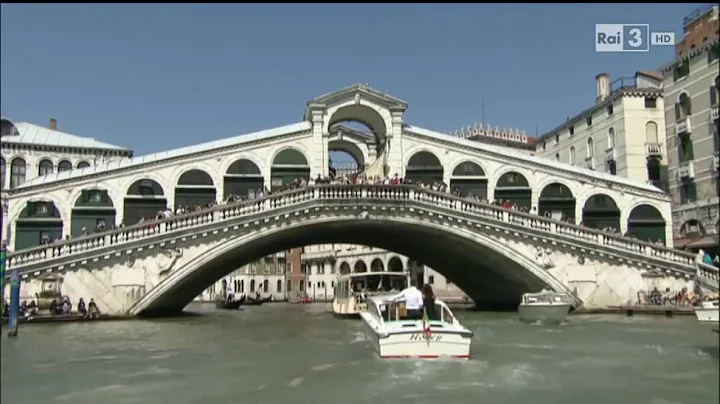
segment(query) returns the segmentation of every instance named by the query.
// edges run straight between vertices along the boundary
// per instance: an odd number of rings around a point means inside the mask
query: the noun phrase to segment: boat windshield
[[[542,294],[533,294],[525,295],[523,298],[525,304],[546,303],[564,303],[568,301],[566,296],[563,294],[544,293]]]
[[[346,298],[352,296],[360,298],[381,294],[387,294],[401,291],[407,287],[407,275],[400,273],[396,274],[372,274],[342,278],[338,280],[336,295],[337,297]]]
[[[372,310],[369,306],[367,310],[371,310],[377,315],[382,318],[384,322],[417,321],[413,320],[407,319],[407,312],[404,302],[400,301],[401,302],[383,302],[377,305],[368,305],[372,306]],[[440,323],[445,323],[454,324],[456,321],[451,311],[445,304],[435,303],[435,307],[434,314],[431,309],[428,314],[428,319],[431,324]]]

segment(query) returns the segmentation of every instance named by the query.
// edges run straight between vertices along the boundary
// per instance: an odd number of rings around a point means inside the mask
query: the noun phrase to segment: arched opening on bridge
[[[388,262],[388,271],[393,272],[403,272],[404,270],[403,264],[402,260],[398,257],[397,256],[393,256]]]
[[[557,183],[551,183],[543,188],[539,197],[538,206],[538,214],[547,217],[572,223],[575,223],[575,214],[576,200],[569,188],[563,184]]]
[[[350,265],[346,262],[342,262],[340,265],[339,269],[339,273],[342,275],[349,274],[352,272],[351,269]]]
[[[522,174],[513,171],[503,174],[497,181],[494,192],[494,201],[507,201],[511,204],[529,210],[531,206],[532,196],[532,190],[527,179]]]
[[[585,203],[582,214],[582,223],[584,227],[599,229],[607,229],[613,231],[620,231],[620,211],[615,202],[610,196],[603,194],[595,194],[588,199]]]
[[[466,161],[459,164],[454,168],[450,181],[450,187],[458,192],[459,196],[472,196],[484,199],[487,199],[488,181],[485,172],[479,164],[470,161]]]
[[[331,176],[345,176],[352,175],[363,172],[367,168],[365,159],[365,155],[359,145],[368,145],[374,152],[374,136],[371,128],[359,122],[350,121],[334,124],[330,129],[330,139],[328,143],[329,161],[329,172]]]
[[[192,169],[185,171],[179,178],[175,190],[175,198],[174,205],[175,209],[182,207],[204,206],[217,201],[216,196],[217,192],[212,178],[207,172],[197,169]]]
[[[160,212],[167,209],[167,202],[162,185],[151,179],[140,179],[131,184],[127,191],[124,201],[123,223],[127,226],[135,225],[142,219],[151,219],[157,217]]]
[[[354,273],[362,273],[367,272],[367,267],[364,261],[360,260],[359,260],[355,263],[354,268]]]
[[[376,148],[377,156],[382,154],[386,145],[387,131],[385,121],[379,113],[370,107],[356,103],[356,104],[342,107],[335,111],[330,118],[328,124],[328,129],[341,123],[344,125],[351,126],[350,124],[356,124],[361,125],[368,130],[362,130],[364,134],[372,136],[372,145]]]
[[[627,230],[630,235],[640,240],[651,242],[656,242],[661,241],[664,245],[666,241],[666,223],[660,211],[651,205],[643,204],[633,208],[628,217]]]
[[[63,233],[63,222],[59,211],[55,204],[51,201],[29,201],[21,211],[16,222],[15,233],[15,251],[34,247],[52,242],[61,238]]]
[[[74,203],[71,213],[71,236],[76,237],[91,233],[104,231],[113,227],[116,223],[116,210],[107,190],[93,189],[81,190],[81,193]]]
[[[420,151],[411,156],[406,167],[405,179],[415,182],[432,183],[443,182],[444,168],[437,156],[428,151]]]
[[[308,181],[310,174],[310,168],[306,156],[301,152],[292,148],[288,148],[281,151],[274,157],[271,169],[271,190],[276,191],[282,190],[290,187],[293,181],[303,178]]]
[[[224,176],[224,181],[223,198],[233,197],[242,198],[254,198],[256,194],[264,189],[264,178],[259,167],[253,161],[246,159],[240,159],[233,162],[228,168]]]
[[[371,263],[371,267],[370,271],[373,272],[383,272],[384,270],[384,265],[382,260],[378,258],[375,258]]]

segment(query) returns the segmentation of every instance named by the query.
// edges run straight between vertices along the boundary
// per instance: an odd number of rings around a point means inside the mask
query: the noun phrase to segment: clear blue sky
[[[649,23],[652,31],[672,31],[681,36],[682,20],[697,4],[545,4],[502,5],[488,4],[444,5],[380,4],[318,5],[189,4],[181,5],[3,5],[1,11],[1,114],[9,119],[45,125],[50,117],[58,118],[59,130],[133,148],[140,155],[293,123],[301,120],[306,100],[361,81],[408,102],[407,123],[440,131],[465,126],[481,120],[481,104],[485,100],[485,121],[495,126],[521,128],[533,135],[537,125],[541,134],[595,102],[595,74],[606,71],[614,78],[633,75],[635,70],[654,70],[673,58],[673,47],[653,47],[649,53],[594,53],[595,23]]]

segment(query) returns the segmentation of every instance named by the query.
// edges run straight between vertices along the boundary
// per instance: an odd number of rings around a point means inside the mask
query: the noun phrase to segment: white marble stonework
[[[496,229],[509,226],[514,234],[528,236],[498,249],[555,288],[567,289],[570,282],[537,268],[536,248],[555,243],[567,245],[552,253],[572,258],[578,249],[597,252],[596,272],[610,266],[615,271],[627,271],[627,276],[614,275],[613,280],[636,279],[633,288],[640,289],[639,270],[633,262],[645,262],[644,270],[657,268],[685,281],[697,270],[694,257],[664,248],[555,222],[549,219],[523,216],[411,187],[391,189],[366,187],[316,187],[245,204],[221,207],[215,210],[173,219],[159,226],[141,226],[41,248],[18,251],[11,254],[9,267],[20,268],[27,281],[47,271],[63,271],[68,288],[95,289],[96,280],[108,290],[122,291],[105,293],[104,301],[108,310],[137,312],[169,304],[165,294],[183,282],[179,276],[191,276],[230,236],[255,240],[268,230],[291,229],[282,226],[301,226],[323,214],[323,224],[342,223],[344,208],[379,210],[401,223],[417,223],[434,228],[437,220],[451,220],[443,230],[489,245],[483,237],[491,221]],[[455,167],[464,162],[473,162],[482,168],[488,183],[488,197],[493,198],[495,184],[503,174],[511,171],[526,177],[532,189],[532,206],[538,206],[538,197],[545,186],[555,182],[565,185],[576,199],[576,219],[580,220],[584,203],[593,195],[603,194],[613,199],[621,212],[620,229],[625,230],[630,212],[637,206],[648,205],[656,209],[668,224],[671,219],[670,201],[664,193],[650,185],[528,155],[516,151],[459,138],[409,125],[404,122],[405,102],[363,85],[355,85],[315,99],[307,104],[305,121],[259,132],[169,151],[36,178],[7,192],[11,232],[15,232],[15,221],[28,202],[51,200],[59,210],[65,229],[70,229],[72,205],[83,190],[107,190],[119,218],[123,216],[123,199],[130,185],[139,180],[148,179],[159,183],[171,209],[178,178],[188,170],[202,170],[212,178],[218,197],[223,195],[223,177],[230,165],[241,159],[249,160],[258,167],[265,184],[269,188],[275,157],[282,151],[292,149],[306,157],[310,177],[328,174],[328,153],[337,137],[337,125],[345,121],[361,121],[371,128],[375,136],[375,142],[362,142],[368,150],[367,156],[358,144],[369,173],[403,174],[411,157],[418,152],[430,152],[443,167],[443,177],[447,183]],[[577,296],[578,301],[610,302],[599,290],[590,296]],[[480,227],[456,229],[452,226],[465,226],[472,215]],[[714,272],[703,272],[703,276],[716,284]],[[113,277],[123,265],[134,270]],[[667,239],[671,240],[671,226],[666,226]],[[132,305],[128,304],[140,294],[144,297]],[[613,303],[630,298],[621,294]],[[127,273],[135,274],[135,284]]]

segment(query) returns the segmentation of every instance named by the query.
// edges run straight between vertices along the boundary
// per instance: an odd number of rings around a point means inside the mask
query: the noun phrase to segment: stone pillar
[[[386,163],[389,167],[388,175],[392,176],[397,172],[400,176],[404,176],[403,145],[403,135],[402,130],[404,109],[391,109],[391,129],[386,135],[388,139],[387,147],[388,145],[389,147],[385,152],[387,155]]]
[[[312,147],[309,164],[311,169],[310,175],[314,178],[319,174],[325,177],[328,173],[328,138],[329,134],[323,133],[325,106],[321,104],[313,104],[309,106],[312,126]]]

